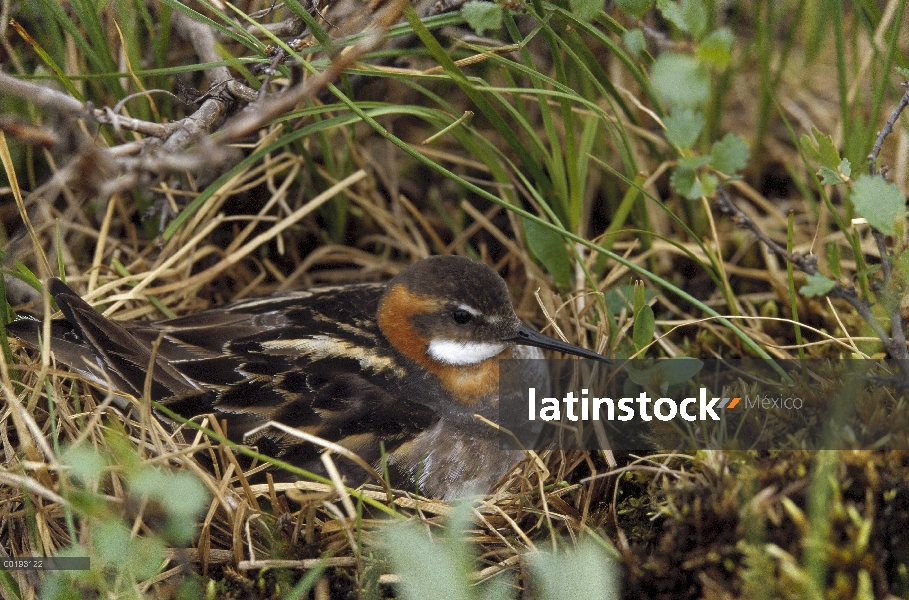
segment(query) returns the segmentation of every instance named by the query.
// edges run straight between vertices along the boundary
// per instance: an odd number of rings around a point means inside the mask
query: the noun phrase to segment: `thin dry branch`
[[[893,337],[889,336],[873,313],[871,305],[867,300],[860,298],[856,290],[837,282],[827,295],[831,297],[843,299],[855,309],[880,339],[888,353],[896,360],[907,384],[909,384],[909,361],[901,319],[894,323],[894,327],[899,325],[900,331],[894,330]],[[725,189],[719,188],[717,204],[721,211],[729,215],[736,224],[749,230],[772,251],[801,271],[809,275],[820,274],[817,264],[817,257],[788,251],[764,233],[759,226],[734,203]],[[902,331],[902,336],[897,334]]]
[[[886,171],[884,167],[878,169],[877,160],[885,140],[893,131],[893,127],[900,115],[909,104],[909,80],[902,84],[906,91],[892,112],[883,129],[879,132],[872,150],[868,157],[869,174],[883,176]],[[885,234],[872,227],[872,234],[881,256],[883,281],[885,287],[890,285],[893,273],[893,264],[886,246]],[[905,357],[906,339],[906,326],[899,305],[889,308],[888,315],[891,321],[891,327],[894,343],[902,348]]]
[[[0,94],[20,97],[41,108],[64,116],[66,123],[82,119],[149,136],[141,140],[134,140],[109,148],[99,148],[92,144],[85,144],[61,171],[63,182],[80,181],[80,166],[88,162],[108,165],[107,173],[86,192],[106,197],[143,185],[149,185],[167,175],[184,172],[206,173],[219,172],[225,165],[235,161],[236,153],[226,145],[246,138],[316,94],[337,78],[342,71],[379,43],[385,26],[400,14],[401,7],[382,21],[374,35],[338,56],[325,72],[292,86],[276,96],[259,99],[259,92],[232,78],[227,68],[222,66],[207,69],[206,74],[212,83],[209,90],[198,99],[199,106],[191,115],[171,123],[156,123],[121,115],[109,107],[96,108],[61,92],[25,81],[0,72]],[[216,38],[210,27],[177,13],[174,17],[174,25],[192,44],[197,55],[203,62],[216,62],[220,60],[216,47]],[[58,133],[37,136],[21,127],[6,127],[11,133],[22,132],[21,140],[46,146],[72,137]],[[255,103],[231,121],[226,119],[237,105]],[[223,134],[213,141],[207,137],[220,129]],[[78,127],[66,126],[73,132],[78,132]]]

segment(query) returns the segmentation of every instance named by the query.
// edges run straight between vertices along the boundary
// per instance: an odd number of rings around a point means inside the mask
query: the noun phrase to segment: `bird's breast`
[[[460,403],[467,406],[473,406],[481,400],[498,394],[499,370],[499,358],[506,358],[502,354],[510,354],[510,349],[506,349],[503,353],[475,365],[468,366],[433,364],[428,367],[439,379],[444,390]]]

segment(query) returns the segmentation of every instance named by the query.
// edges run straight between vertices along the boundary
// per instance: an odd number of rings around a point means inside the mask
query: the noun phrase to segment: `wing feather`
[[[106,369],[115,385],[132,395],[141,396],[154,342],[160,339],[153,372],[153,398],[187,419],[209,413],[227,424],[227,433],[233,441],[257,446],[259,451],[312,471],[323,472],[319,447],[273,428],[252,432],[272,420],[346,446],[374,465],[378,463],[382,446],[389,455],[439,420],[437,412],[424,403],[408,400],[403,390],[404,372],[371,316],[375,314],[384,286],[369,284],[331,288],[239,301],[193,315],[156,322],[115,322],[104,317],[59,280],[50,280],[50,290],[69,323],[53,323],[53,347],[63,361],[78,369],[85,359]],[[10,328],[29,343],[37,346],[38,320]],[[351,467],[350,477],[363,478],[360,469]]]

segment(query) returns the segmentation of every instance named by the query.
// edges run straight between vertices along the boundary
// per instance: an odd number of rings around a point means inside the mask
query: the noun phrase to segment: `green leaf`
[[[700,197],[700,183],[697,178],[697,172],[693,169],[680,165],[672,171],[670,178],[670,185],[677,194],[689,199],[695,199]]]
[[[176,600],[195,600],[206,596],[201,579],[197,577],[186,577],[179,582],[175,596]],[[294,596],[290,594],[286,597],[302,597],[302,595]]]
[[[806,297],[814,297],[823,296],[830,292],[836,284],[836,281],[832,280],[821,274],[809,274],[807,277],[808,283],[800,288],[799,292]]]
[[[617,600],[619,596],[620,574],[616,562],[608,556],[604,550],[590,539],[586,539],[577,548],[555,553],[526,554],[535,590],[539,588],[539,592],[532,595],[536,598],[565,598],[573,600]]]
[[[714,143],[711,150],[711,163],[716,170],[728,175],[734,175],[743,169],[747,163],[749,156],[749,148],[746,142],[738,135],[731,133],[727,133],[722,140]]]
[[[841,161],[839,153],[834,144],[831,136],[823,135],[819,141],[820,159],[821,164],[835,169]]]
[[[542,263],[553,278],[555,285],[562,290],[570,287],[571,277],[571,261],[565,242],[561,235],[554,231],[525,218],[523,220],[528,246],[532,254]]]
[[[654,63],[651,73],[651,80],[656,92],[673,106],[682,107],[699,107],[706,103],[709,95],[709,78],[706,70],[697,59],[691,56],[669,52],[665,52],[658,57]]]
[[[842,161],[831,136],[821,133],[816,127],[812,127],[812,135],[816,142],[809,141],[807,136],[803,136],[803,147],[807,144],[813,148],[812,156],[819,161],[821,165],[835,171]]]
[[[670,22],[681,31],[685,32],[689,32],[688,24],[681,6],[669,0],[657,0],[657,8],[662,14],[663,18]]]
[[[108,465],[106,459],[99,453],[89,447],[80,445],[66,450],[62,457],[62,462],[70,468],[70,472],[88,486],[94,487],[95,483],[99,481]]]
[[[828,242],[826,245],[826,251],[827,265],[830,271],[835,277],[840,278],[842,275],[840,251],[838,244],[835,242]]]
[[[701,191],[702,196],[713,197],[719,185],[719,180],[714,174],[708,173],[700,175]]]
[[[870,265],[863,269],[856,270],[854,276],[857,278],[869,277],[880,270],[883,266],[879,264]]]
[[[23,263],[15,259],[14,264],[16,270],[9,274],[28,284],[31,287],[39,292],[43,292],[43,285],[40,279]]]
[[[169,494],[169,479],[173,474],[164,472],[157,468],[151,467],[142,467],[132,474],[129,483],[130,492],[135,495],[141,497],[145,496],[153,498]]]
[[[682,0],[681,9],[688,30],[694,39],[700,39],[703,35],[708,25],[708,15],[707,8],[703,0]]]
[[[387,549],[394,572],[401,575],[400,591],[405,600],[416,600],[438,597],[441,590],[446,590],[445,598],[452,600],[472,600],[471,583],[467,577],[468,571],[459,572],[456,566],[459,561],[454,554],[457,550],[442,544],[432,544],[427,537],[426,533],[414,527],[398,525],[386,528],[383,535],[387,543]]]
[[[712,157],[708,156],[694,156],[680,159],[676,167],[673,171],[670,177],[670,184],[677,193],[690,200],[694,200],[700,198],[704,193],[703,187],[698,175],[698,169],[710,163]]]
[[[603,10],[605,0],[569,0],[569,4],[572,12],[580,21],[589,22]]]
[[[628,376],[635,383],[642,386],[651,386],[665,391],[671,386],[688,381],[703,369],[703,362],[697,359],[689,357],[681,357],[665,360],[659,360],[649,367],[642,367],[632,364],[628,368]]]
[[[658,362],[659,368],[662,374],[662,382],[667,385],[675,385],[689,380],[703,368],[703,362],[693,357],[680,357]]]
[[[825,166],[821,166],[817,174],[821,179],[821,183],[825,185],[838,185],[849,181],[851,174],[851,165],[848,159],[844,158],[835,169]]]
[[[615,287],[609,290],[605,296],[605,301],[608,314],[613,316],[618,314],[623,310],[632,310],[632,299],[635,293],[635,286],[630,284]],[[655,291],[648,288],[644,288],[644,302],[648,303],[659,294]]]
[[[709,155],[705,156],[692,156],[679,159],[678,164],[683,167],[697,170],[712,163],[712,157]]]
[[[695,52],[695,56],[704,63],[709,65],[717,69],[723,69],[727,67],[732,60],[732,48],[734,41],[734,36],[726,27],[712,32],[705,37],[699,44]]]
[[[472,1],[464,4],[461,10],[461,13],[467,23],[475,30],[478,35],[483,35],[485,30],[497,30],[502,26],[503,14],[503,10],[497,3],[482,1]]]
[[[156,536],[138,537],[133,541],[130,553],[127,557],[126,564],[130,572],[134,574],[137,580],[145,580],[157,574],[164,557],[166,545],[160,537]]]
[[[806,154],[816,161],[819,161],[820,157],[819,152],[818,145],[812,137],[807,134],[803,134],[800,138],[801,147]]]
[[[475,561],[471,549],[461,536],[463,531],[469,527],[471,505],[467,502],[460,502],[446,522],[446,535],[434,542],[430,540],[425,529],[416,526],[412,523],[395,523],[383,528],[381,535],[394,572],[401,575],[400,591],[404,600],[422,600],[428,598],[442,598],[448,600],[473,600],[479,597],[468,575],[475,569]]]
[[[187,471],[173,473],[168,472],[169,483],[166,489],[167,493],[158,492],[159,498],[170,514],[196,517],[208,505],[210,496],[206,488],[199,478]]]
[[[633,290],[633,310],[635,314],[642,310],[644,306],[646,306],[644,290],[645,290],[644,286],[639,284],[635,284]]]
[[[652,342],[655,330],[655,316],[651,305],[645,305],[635,314],[632,332],[632,338],[635,349],[640,350]]]
[[[699,111],[695,111],[689,108],[685,108],[674,112],[663,120],[666,127],[666,137],[668,141],[680,149],[687,149],[693,146],[702,130],[705,122],[705,116]]]
[[[816,174],[821,178],[822,185],[835,185],[844,183],[838,171],[825,166],[822,166]]]
[[[95,546],[98,556],[103,563],[117,567],[117,571],[133,574],[138,579],[147,579],[156,573],[164,555],[164,545],[162,541],[154,537],[142,537],[132,538],[130,530],[117,520],[105,519],[92,526],[92,540]]]
[[[170,541],[177,544],[190,543],[195,536],[197,517],[209,502],[209,494],[199,479],[189,472],[173,472],[144,466],[130,477],[129,484],[130,492],[136,496],[152,498],[158,501],[165,510],[166,520],[165,537]]]
[[[637,57],[644,53],[647,48],[646,42],[643,33],[640,29],[633,29],[623,33],[623,43],[633,57]]]
[[[902,67],[897,66],[896,69],[901,75],[904,79],[909,79],[909,69]]]
[[[843,158],[839,166],[838,167],[838,171],[847,179],[851,177],[851,166],[850,162],[847,158]]]
[[[617,4],[620,10],[634,17],[639,18],[643,17],[653,6],[653,0],[617,0]]]
[[[896,233],[895,222],[898,218],[903,218],[906,212],[906,199],[895,185],[886,181],[881,176],[871,176],[863,174],[855,181],[850,198],[857,212],[866,219],[871,226],[888,235],[892,235]]]

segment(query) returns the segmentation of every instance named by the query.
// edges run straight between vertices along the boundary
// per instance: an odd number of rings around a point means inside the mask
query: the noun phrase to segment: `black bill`
[[[532,346],[541,348],[554,350],[568,354],[609,363],[614,362],[609,359],[595,352],[585,349],[573,344],[567,343],[540,333],[534,330],[525,324],[521,324],[517,332],[517,336],[502,341],[517,343],[521,345]]]

